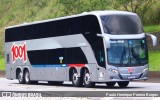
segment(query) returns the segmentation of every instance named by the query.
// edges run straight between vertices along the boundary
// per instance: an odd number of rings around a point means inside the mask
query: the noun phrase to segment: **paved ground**
[[[64,95],[73,95],[71,94],[67,94],[67,91],[101,91],[159,91],[160,89],[160,83],[141,82],[130,82],[129,86],[126,88],[119,88],[117,84],[116,85],[114,88],[109,88],[104,84],[96,84],[95,88],[75,87],[72,86],[71,82],[63,82],[65,83],[59,86],[48,85],[47,82],[38,82],[40,83],[36,85],[32,85],[20,84],[19,85],[18,80],[9,80],[4,78],[0,78],[0,91],[42,91],[47,94],[48,92],[46,91],[64,91],[63,94]],[[104,100],[108,99],[113,100],[147,100],[156,100],[160,99],[160,98],[156,98],[150,97],[151,98],[141,97],[126,97],[128,98],[112,97],[107,98],[105,97],[75,97],[77,98],[69,97],[53,97],[55,98],[54,99],[59,100],[65,99],[66,100]],[[48,100],[53,99],[53,98],[42,98]],[[30,100],[36,98],[28,98]],[[23,98],[24,100],[27,100],[27,98]],[[6,98],[2,98],[5,100],[6,100]],[[55,94],[58,95],[62,95],[60,94]],[[21,98],[17,98],[19,99],[23,99]],[[12,99],[11,97],[10,99]],[[36,99],[38,100],[38,98]]]
[[[97,85],[93,88],[77,87],[73,87],[71,83],[72,82],[63,82],[65,83],[59,86],[48,85],[47,82],[40,82],[36,85],[32,85],[20,84],[19,85],[18,80],[9,80],[4,78],[0,78],[0,91],[159,91],[160,89],[160,83],[156,83],[142,82],[130,82],[129,86],[126,88],[119,88],[117,84],[116,85],[114,88],[109,88],[105,86],[107,85],[103,84],[95,84]]]

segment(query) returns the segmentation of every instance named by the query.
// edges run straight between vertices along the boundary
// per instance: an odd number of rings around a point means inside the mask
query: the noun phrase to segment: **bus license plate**
[[[134,79],[136,77],[134,76],[129,76],[128,79]]]

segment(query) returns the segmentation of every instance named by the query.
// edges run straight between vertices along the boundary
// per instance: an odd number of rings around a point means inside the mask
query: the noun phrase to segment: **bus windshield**
[[[134,66],[138,66],[143,65],[148,63],[148,55],[146,39],[142,39],[138,40],[111,40],[111,46],[107,51],[108,64],[122,66],[127,66],[125,67]]]
[[[104,15],[106,16],[101,16],[102,25],[104,30],[104,33],[117,35],[120,34],[138,34],[143,33],[143,28],[140,20],[138,16],[136,15]]]

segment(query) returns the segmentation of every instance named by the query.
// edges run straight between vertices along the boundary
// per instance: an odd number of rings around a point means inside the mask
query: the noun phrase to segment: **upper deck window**
[[[121,34],[138,34],[143,33],[143,28],[140,20],[138,16],[136,15],[104,15],[106,16],[101,16],[101,19],[103,27],[105,33],[110,34],[116,35]]]

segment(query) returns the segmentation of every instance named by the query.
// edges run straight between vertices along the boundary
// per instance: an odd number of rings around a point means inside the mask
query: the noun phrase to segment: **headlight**
[[[147,70],[148,72],[148,68],[144,68],[146,69],[143,69],[142,73],[146,72]]]
[[[110,71],[114,73],[119,74],[119,71],[114,69],[110,69]]]

